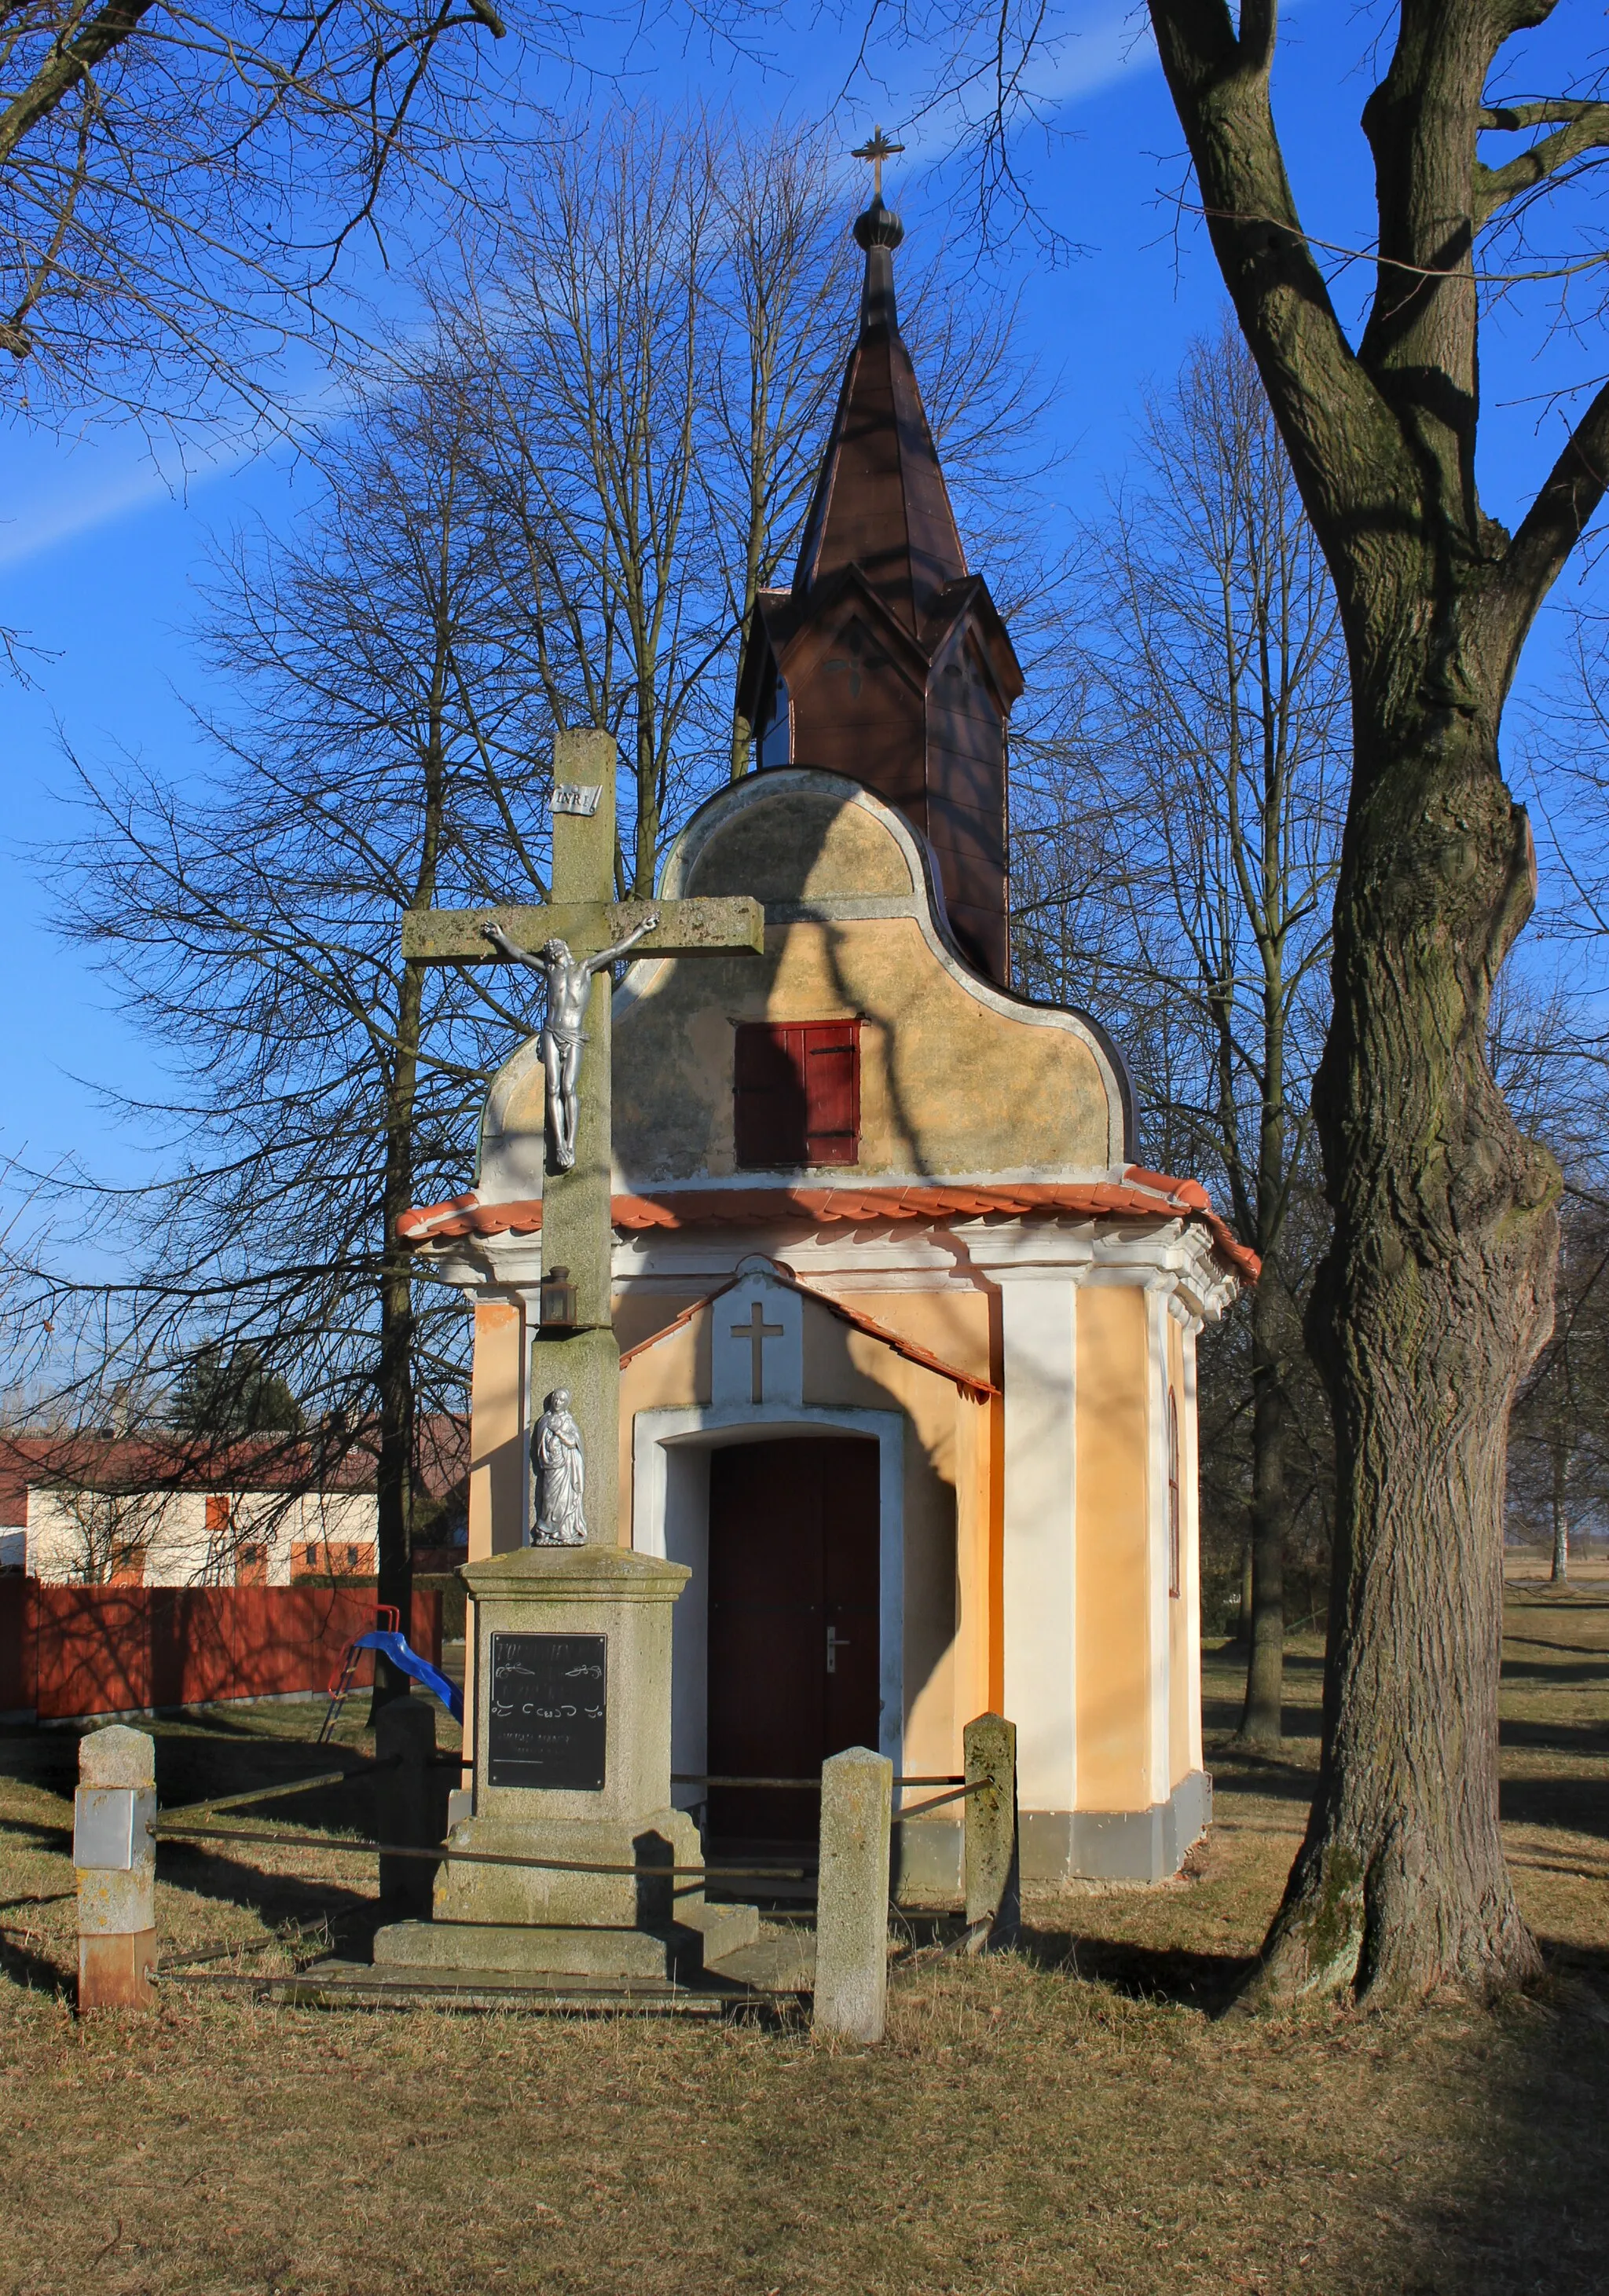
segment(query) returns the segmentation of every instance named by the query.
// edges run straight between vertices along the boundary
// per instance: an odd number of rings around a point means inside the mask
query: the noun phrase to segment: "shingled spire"
[[[1004,984],[1008,979],[1005,719],[1023,683],[1007,634],[981,578],[970,575],[909,354],[899,331],[892,262],[904,229],[878,191],[852,229],[866,257],[859,322],[812,498],[792,589],[760,593],[740,666],[738,708],[756,730],[757,767],[811,766],[850,774],[899,807],[931,846],[955,941],[977,969]],[[868,158],[892,150],[879,135]]]

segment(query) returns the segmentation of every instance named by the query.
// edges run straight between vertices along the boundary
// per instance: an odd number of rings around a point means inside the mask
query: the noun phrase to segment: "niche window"
[[[858,1021],[795,1024],[743,1023],[737,1026],[735,1066],[735,1125],[736,1161],[741,1168],[768,1169],[790,1166],[855,1164],[858,1156]]]

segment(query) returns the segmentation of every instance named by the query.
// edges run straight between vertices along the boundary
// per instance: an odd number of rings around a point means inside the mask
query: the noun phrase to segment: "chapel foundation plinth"
[[[471,1857],[444,1861],[436,1881],[431,1920],[393,1924],[376,1934],[374,1961],[396,1965],[644,1979],[688,1976],[759,1934],[753,1907],[704,1905],[702,1845],[692,1818],[670,1805],[671,1609],[690,1574],[684,1566],[618,1547],[592,1544],[572,1547],[532,1546],[471,1565],[463,1575],[475,1607],[474,1814],[451,1828],[446,1847]]]

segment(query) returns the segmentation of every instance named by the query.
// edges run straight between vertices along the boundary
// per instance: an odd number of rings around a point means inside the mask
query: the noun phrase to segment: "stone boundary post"
[[[832,1757],[823,1764],[817,1942],[813,2022],[817,2030],[870,2044],[881,2040],[884,2029],[887,1986],[887,1931],[893,1767],[891,1761],[864,1748],[852,1748]]]
[[[79,1782],[75,1800],[73,1853],[77,1886],[78,1947],[78,2008],[125,2007],[149,2009],[155,2000],[150,1977],[157,1958],[154,1898],[156,1845],[150,1830],[157,1811],[153,1741],[149,1734],[121,1725],[90,1731],[79,1742]]]
[[[378,1839],[404,1847],[432,1848],[441,1841],[445,1785],[436,1764],[435,1702],[423,1697],[404,1696],[389,1701],[375,1719],[375,1751],[381,1772],[375,1780]],[[423,1860],[379,1857],[379,1892],[382,1915],[388,1920],[430,1919],[437,1867]]]
[[[1016,1729],[1014,1724],[992,1712],[975,1718],[964,1731],[964,1769],[966,1784],[988,1778],[991,1783],[967,1796],[964,1807],[964,1888],[968,1952],[974,1955],[1014,1941],[1020,1927],[1020,1891],[1016,1779]]]

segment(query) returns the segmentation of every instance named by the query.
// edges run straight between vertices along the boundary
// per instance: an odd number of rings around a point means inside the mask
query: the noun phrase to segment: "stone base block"
[[[554,1973],[609,1979],[694,1980],[705,1970],[757,1944],[759,1937],[759,1915],[752,1905],[707,1905],[700,1894],[677,1900],[673,1921],[654,1928],[628,1925],[513,1925],[442,1921],[398,1923],[383,1927],[374,1935],[374,1964],[440,1971],[477,1970],[505,1973]]]
[[[1154,1882],[1177,1874],[1189,1848],[1211,1824],[1212,1807],[1211,1779],[1203,1770],[1183,1777],[1166,1801],[1137,1811],[1072,1812],[1022,1811],[1020,1822],[1021,1872],[1024,1883],[1055,1883],[1074,1878]]]
[[[745,1904],[709,1904],[701,1898],[677,1898],[674,1920],[678,1929],[693,1931],[702,1939],[702,1964],[706,1969],[757,1943],[759,1936],[759,1920],[757,1907]]]
[[[893,1879],[891,1894],[899,1904],[926,1908],[959,1907],[963,1898],[963,1824],[945,1814],[902,1827],[895,1818],[892,1833],[891,1866]]]
[[[696,1975],[702,1963],[695,1934],[597,1926],[521,1926],[436,1921],[397,1923],[377,1931],[374,1944],[374,1964],[416,1969],[563,1975],[613,1980],[658,1980]]]
[[[153,1928],[132,1933],[79,1935],[78,2005],[79,2011],[103,2007],[152,2008],[156,1999],[150,1975],[158,1960],[157,1934]]]
[[[445,1862],[438,1873],[433,1900],[434,1922],[516,1927],[595,1926],[616,1930],[667,1927],[674,1917],[675,1892],[688,1890],[688,1876],[677,1882],[665,1868],[702,1866],[702,1846],[696,1828],[687,1814],[668,1807],[630,1822],[587,1820],[513,1821],[475,1816],[451,1829],[447,1847],[517,1858],[538,1857],[622,1867],[627,1871],[612,1874],[530,1866]]]

